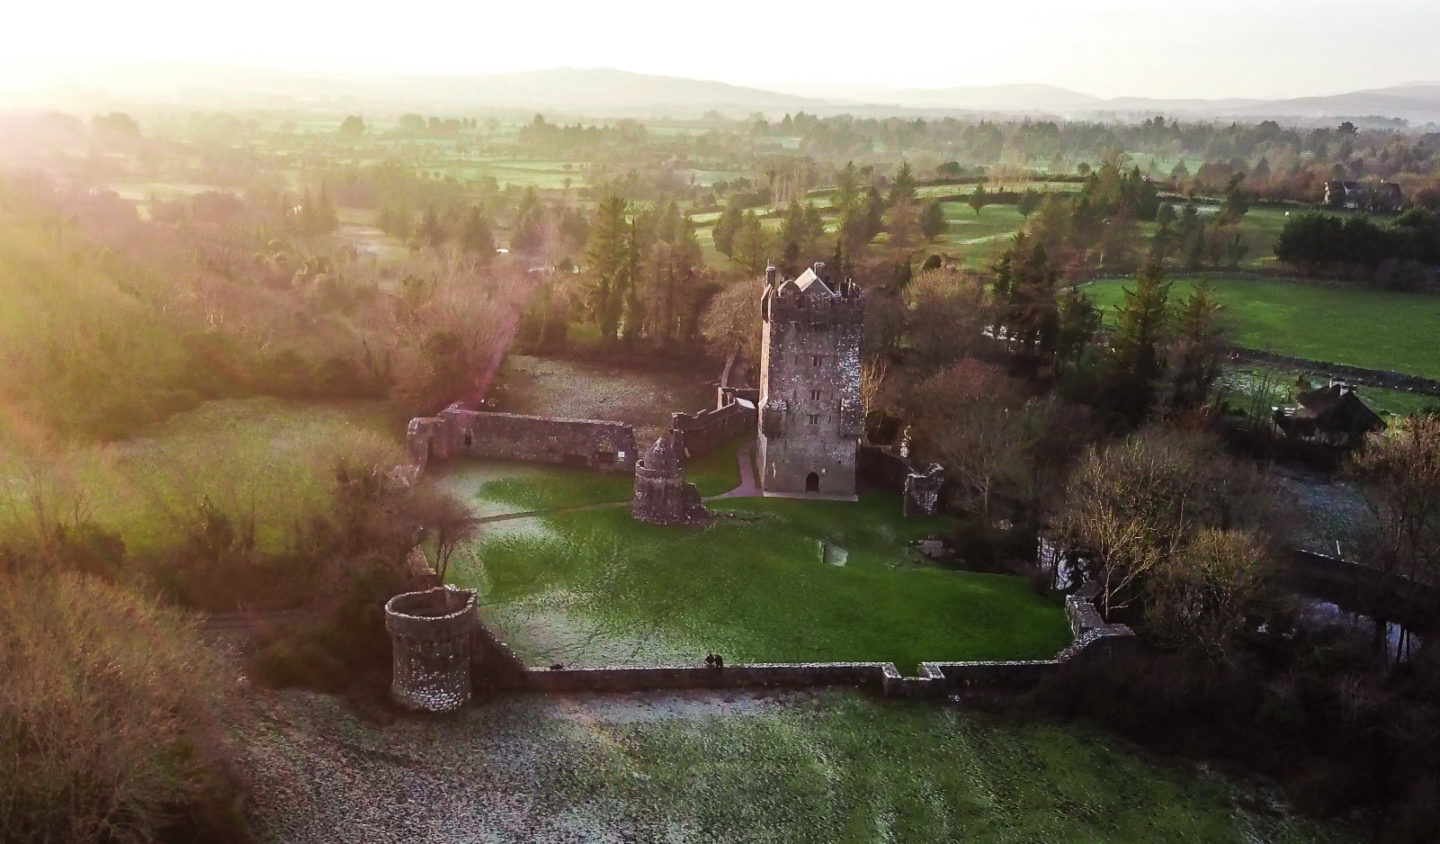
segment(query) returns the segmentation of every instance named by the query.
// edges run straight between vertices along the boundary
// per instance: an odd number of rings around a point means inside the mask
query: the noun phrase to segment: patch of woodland
[[[82,438],[117,439],[209,399],[261,394],[300,399],[389,398],[409,414],[438,411],[451,401],[483,395],[508,345],[531,281],[514,262],[489,261],[459,250],[418,252],[382,266],[362,259],[261,195],[203,194],[152,209],[152,220],[141,219],[133,205],[111,194],[60,189],[41,181],[0,180],[0,290],[31,318],[0,343],[9,371],[2,393],[27,423]]]

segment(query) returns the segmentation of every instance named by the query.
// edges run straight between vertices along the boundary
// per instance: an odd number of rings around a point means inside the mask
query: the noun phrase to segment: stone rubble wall
[[[582,420],[465,410],[453,404],[438,416],[412,419],[407,428],[407,451],[412,464],[423,469],[431,459],[447,459],[464,456],[581,466],[602,471],[632,471],[637,457],[633,427],[624,423],[601,420]]]
[[[905,479],[911,469],[909,461],[901,457],[888,447],[866,444],[862,444],[859,451],[858,468],[861,477],[872,485],[898,493],[903,491]]]
[[[904,516],[932,516],[944,510],[942,492],[945,480],[944,468],[939,464],[932,464],[923,471],[915,468],[911,462],[888,447],[861,444],[858,465],[859,475],[870,483],[901,494]]]
[[[757,423],[756,411],[754,407],[747,408],[735,401],[720,407],[691,414],[681,412],[671,413],[671,436],[676,452],[687,459],[711,452],[742,434],[754,430]]]
[[[1440,397],[1440,381],[1419,376],[1399,372],[1369,369],[1330,362],[1293,357],[1265,351],[1236,346],[1233,353],[1241,360],[1270,364],[1289,369],[1318,373],[1323,373],[1333,379],[1357,385],[1376,387]]]
[[[716,408],[722,408],[740,398],[758,406],[760,390],[757,386],[753,386],[749,378],[751,368],[749,364],[741,359],[738,349],[729,355],[722,370],[716,390]]]

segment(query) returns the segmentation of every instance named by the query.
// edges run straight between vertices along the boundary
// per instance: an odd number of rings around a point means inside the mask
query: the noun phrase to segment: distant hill
[[[608,68],[557,68],[516,73],[433,76],[380,76],[292,73],[257,68],[156,66],[114,68],[98,74],[92,70],[84,83],[62,78],[51,90],[24,95],[24,105],[50,104],[58,99],[70,104],[98,107],[105,103],[243,108],[328,108],[342,110],[373,108],[400,111],[503,109],[563,112],[599,116],[670,114],[693,117],[712,110],[732,115],[814,109],[825,104],[814,99],[714,81],[643,74]]]
[[[1098,97],[1050,85],[1017,83],[1001,85],[895,89],[876,86],[800,85],[780,86],[783,90],[824,100],[830,106],[850,105],[877,108],[891,106],[907,109],[933,109],[987,111],[1069,111],[1101,103]]]
[[[1055,86],[1032,84],[895,89],[863,85],[803,84],[782,86],[784,92],[707,80],[643,74],[609,68],[558,68],[512,73],[438,76],[376,76],[290,72],[241,68],[155,65],[92,69],[84,86],[60,77],[54,89],[10,98],[23,104],[91,108],[129,104],[225,108],[284,108],[450,112],[487,109],[559,112],[572,115],[694,117],[712,110],[735,117],[759,111],[771,115],[802,110],[820,114],[851,112],[873,116],[974,113],[1053,115],[1063,117],[1129,117],[1156,114],[1204,118],[1331,120],[1349,118],[1397,118],[1420,124],[1440,121],[1440,82],[1427,82],[1317,96],[1282,99],[1179,99],[1124,97],[1106,99]]]
[[[425,90],[429,95],[472,107],[552,108],[557,110],[614,109],[698,109],[795,110],[818,104],[813,99],[720,82],[676,77],[647,75],[609,68],[586,69],[557,68],[525,72],[479,76],[403,78],[388,83],[398,93],[407,90]]]

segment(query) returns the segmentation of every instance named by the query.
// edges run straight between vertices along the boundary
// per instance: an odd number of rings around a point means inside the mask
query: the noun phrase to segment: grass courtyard
[[[652,640],[665,646],[638,649],[659,659],[695,659],[714,651],[733,661],[893,661],[907,672],[924,660],[1049,658],[1071,638],[1058,600],[1037,596],[1021,578],[947,570],[925,563],[906,543],[952,526],[949,518],[903,519],[896,495],[874,492],[857,503],[770,499],[726,499],[710,503],[716,521],[700,528],[666,528],[636,523],[624,504],[529,518],[527,526],[503,521],[486,530],[452,567],[452,580],[482,590],[483,602],[524,657],[586,662],[585,656],[554,651],[551,625],[580,625],[616,641]],[[448,477],[446,485],[469,496],[479,512],[494,513],[497,500],[511,504],[514,512],[581,501],[578,476],[565,470],[533,469],[473,484]],[[595,477],[593,500],[614,500],[619,489],[611,477]],[[615,650],[602,650],[602,660],[615,658]]]
[[[1216,276],[1209,279],[1216,296],[1226,307],[1239,345],[1298,357],[1440,378],[1440,347],[1433,341],[1440,322],[1440,297],[1418,293],[1400,293],[1345,286]],[[1098,279],[1084,288],[1104,313],[1107,322],[1113,321],[1115,306],[1123,300],[1123,289],[1134,285],[1133,279]],[[1197,281],[1187,279],[1174,281],[1171,291],[1172,302],[1186,295]]]

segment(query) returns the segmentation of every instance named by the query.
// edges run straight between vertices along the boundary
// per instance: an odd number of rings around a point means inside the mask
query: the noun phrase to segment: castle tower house
[[[767,269],[762,304],[762,327],[758,447],[762,490],[765,494],[812,495],[829,498],[853,498],[856,493],[856,469],[860,437],[863,433],[864,411],[860,395],[864,294],[851,280],[825,280],[824,265],[818,263],[795,279],[781,281],[774,267]]]

